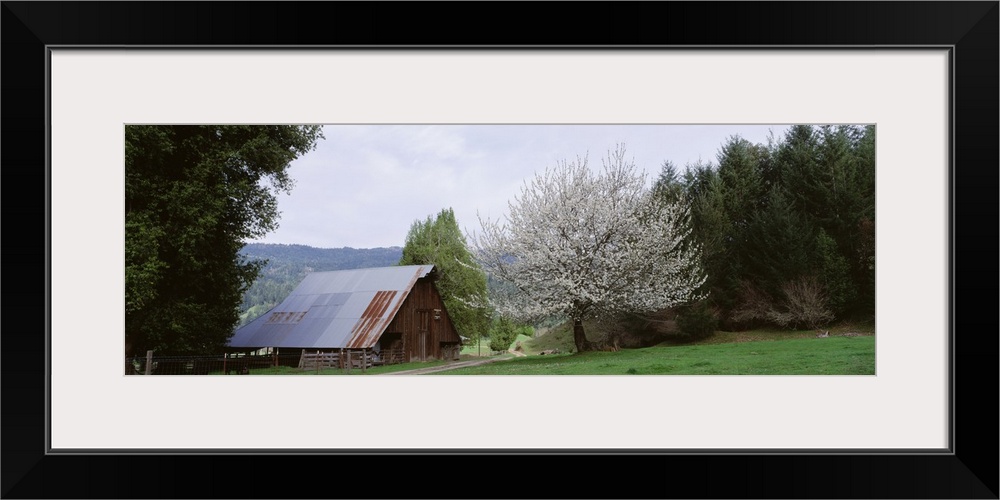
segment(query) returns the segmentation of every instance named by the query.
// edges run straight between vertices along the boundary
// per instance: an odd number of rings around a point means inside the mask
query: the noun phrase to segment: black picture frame
[[[556,3],[548,10],[535,3],[142,2],[4,2],[2,7],[3,141],[5,257],[10,269],[46,270],[44,278],[9,278],[4,300],[2,348],[2,493],[4,498],[213,498],[408,497],[514,498],[551,496],[589,498],[683,497],[705,498],[998,498],[997,314],[998,196],[998,28],[999,2],[686,2]],[[820,47],[951,47],[953,107],[951,111],[952,149],[951,261],[952,449],[945,454],[551,454],[490,450],[479,453],[369,453],[346,457],[317,454],[208,454],[54,455],[46,453],[49,245],[48,218],[47,47],[155,46],[160,47],[322,47],[353,46],[564,47]],[[305,477],[316,464],[336,472],[322,478]],[[578,476],[565,477],[559,464]]]

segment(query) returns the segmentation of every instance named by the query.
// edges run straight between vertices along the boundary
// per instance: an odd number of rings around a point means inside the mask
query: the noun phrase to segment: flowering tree
[[[563,160],[525,184],[520,195],[511,203],[505,223],[480,219],[482,233],[472,237],[481,264],[490,276],[502,283],[491,290],[491,300],[500,313],[524,320],[553,315],[566,316],[573,320],[576,349],[581,352],[593,348],[586,338],[582,321],[587,318],[614,312],[649,312],[696,300],[705,277],[698,265],[700,248],[688,241],[690,233],[688,209],[682,203],[667,203],[647,189],[645,175],[637,171],[633,161],[625,161],[625,149],[620,146],[603,161],[603,172],[597,176],[591,172],[584,157],[572,163]]]

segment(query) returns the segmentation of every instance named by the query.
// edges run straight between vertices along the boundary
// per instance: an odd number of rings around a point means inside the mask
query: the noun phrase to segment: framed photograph
[[[103,496],[158,497],[413,496],[412,485],[435,472],[426,495],[483,497],[479,482],[493,485],[498,468],[469,466],[478,456],[534,479],[490,488],[488,496],[537,496],[546,464],[563,459],[590,480],[564,480],[568,496],[997,498],[996,313],[975,299],[996,303],[998,2],[798,3],[657,3],[573,6],[597,27],[610,15],[630,20],[603,41],[599,35],[566,35],[571,42],[519,44],[490,27],[444,23],[442,15],[508,21],[535,35],[566,23],[515,4],[498,4],[230,3],[120,3],[4,2],[4,161],[8,192],[8,264],[31,258],[46,271],[32,293],[8,299],[4,348],[3,497]],[[848,377],[800,375],[600,377],[123,377],[125,130],[140,125],[319,125],[361,143],[362,134],[337,127],[430,126],[765,126],[858,124],[872,126],[876,134],[875,374]],[[293,472],[307,460],[323,460],[339,469],[337,493],[302,485]],[[639,461],[670,472],[662,476],[633,479]],[[332,186],[330,197],[363,173],[342,165],[343,186]],[[23,199],[24,185],[44,186],[45,200]],[[21,232],[37,244],[21,252]],[[245,477],[247,466],[273,475]]]

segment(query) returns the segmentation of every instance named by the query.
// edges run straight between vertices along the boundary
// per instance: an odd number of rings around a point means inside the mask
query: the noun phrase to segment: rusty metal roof
[[[349,348],[369,348],[377,342],[416,282],[430,273],[435,266],[429,265],[399,266],[309,273],[284,301],[263,315],[237,330],[229,342],[230,347]]]

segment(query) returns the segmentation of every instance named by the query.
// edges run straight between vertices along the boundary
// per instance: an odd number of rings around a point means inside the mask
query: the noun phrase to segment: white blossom
[[[615,311],[647,312],[675,306],[701,298],[697,291],[706,279],[698,264],[700,248],[687,241],[691,233],[687,206],[683,203],[669,204],[658,200],[646,186],[646,175],[637,171],[633,161],[626,161],[624,148],[620,146],[603,161],[603,173],[595,175],[589,170],[586,157],[571,163],[563,161],[525,182],[519,195],[509,203],[509,213],[503,222],[480,219],[482,233],[470,236],[483,269],[494,278],[506,284],[491,292],[491,302],[500,313],[524,320],[557,315],[578,319]]]

